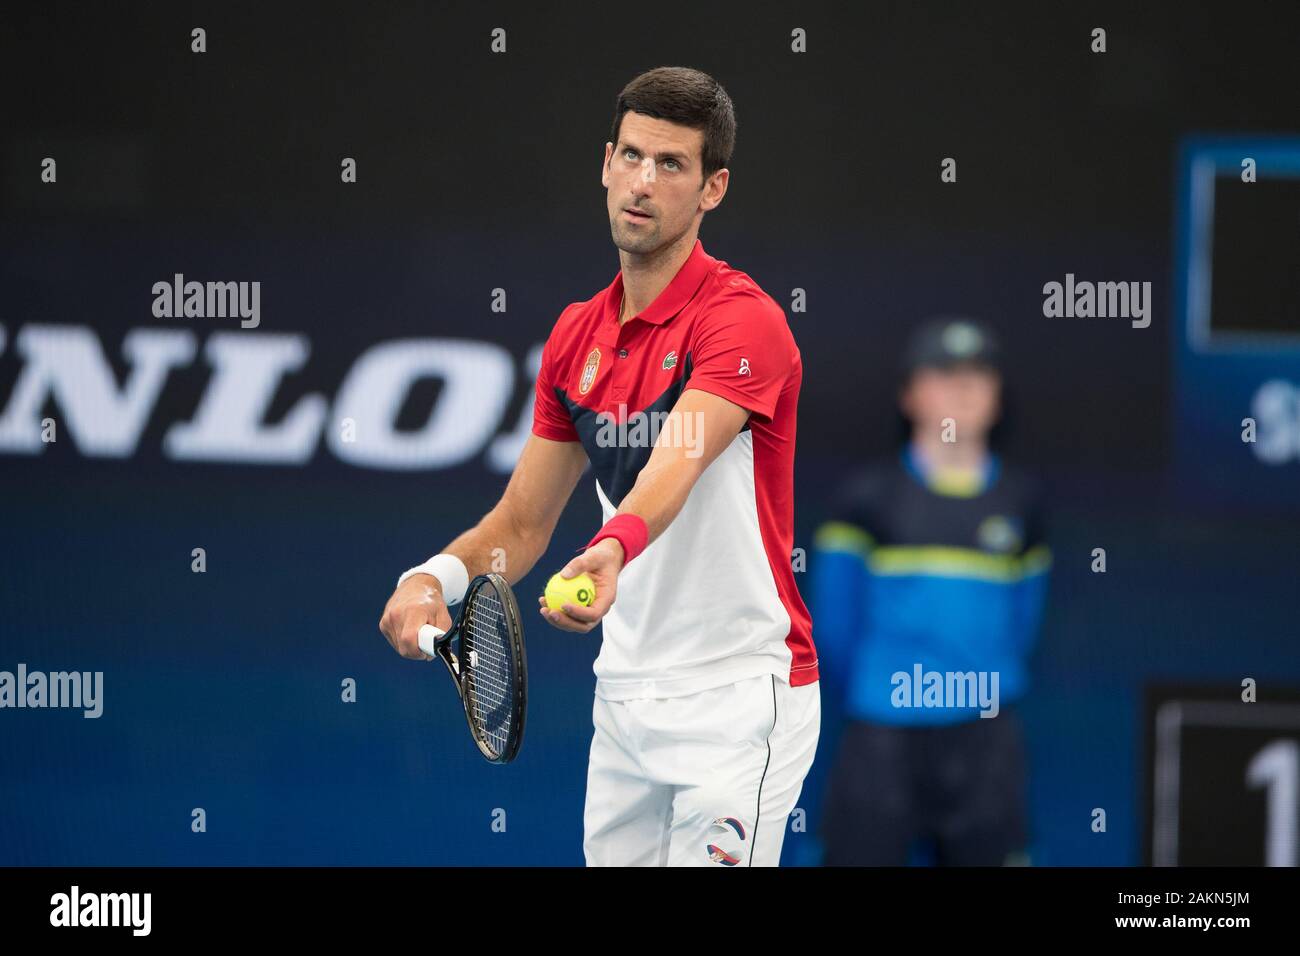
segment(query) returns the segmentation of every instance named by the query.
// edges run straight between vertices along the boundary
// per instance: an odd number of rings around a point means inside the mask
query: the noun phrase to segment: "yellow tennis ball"
[[[547,606],[550,610],[560,610],[565,603],[577,606],[591,606],[596,596],[596,586],[590,575],[584,572],[568,579],[562,578],[558,572],[551,577],[546,586],[544,594]]]

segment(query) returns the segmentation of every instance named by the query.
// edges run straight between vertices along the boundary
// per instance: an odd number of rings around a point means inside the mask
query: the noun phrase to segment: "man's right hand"
[[[452,628],[452,621],[443,599],[440,580],[429,574],[415,574],[402,583],[391,596],[380,618],[379,628],[395,651],[405,658],[415,660],[433,660],[431,656],[424,653],[418,646],[418,630],[427,622],[446,632]]]

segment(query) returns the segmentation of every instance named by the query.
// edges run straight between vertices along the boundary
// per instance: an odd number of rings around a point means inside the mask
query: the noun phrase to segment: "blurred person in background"
[[[943,865],[1002,865],[1028,862],[1025,749],[1016,703],[1027,690],[1027,662],[1040,623],[1050,562],[1036,483],[990,450],[989,436],[1002,414],[1002,381],[996,340],[983,324],[964,318],[940,318],[921,327],[908,346],[899,406],[911,434],[900,453],[872,464],[846,482],[815,538],[811,600],[826,693],[845,716],[837,756],[827,787],[822,832],[825,865],[901,865],[924,859]]]

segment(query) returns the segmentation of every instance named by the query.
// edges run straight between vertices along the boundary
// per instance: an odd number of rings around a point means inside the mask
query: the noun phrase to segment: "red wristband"
[[[610,519],[585,547],[590,548],[602,539],[613,538],[621,544],[625,553],[624,567],[644,550],[648,542],[648,528],[642,517],[632,514],[620,514]]]

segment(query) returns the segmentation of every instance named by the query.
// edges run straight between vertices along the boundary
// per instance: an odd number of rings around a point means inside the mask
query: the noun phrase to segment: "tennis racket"
[[[417,633],[418,646],[426,653],[443,660],[459,692],[472,737],[487,761],[504,765],[514,759],[521,745],[526,711],[526,662],[521,621],[514,595],[507,581],[500,574],[492,573],[477,576],[471,583],[462,602],[460,619],[447,633],[429,623],[422,626]]]

